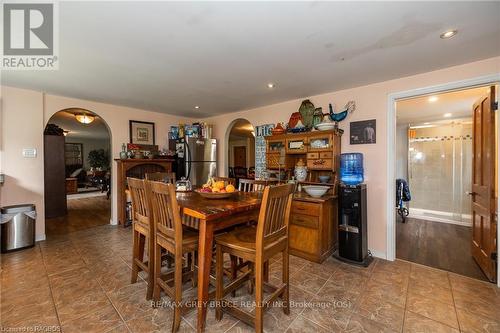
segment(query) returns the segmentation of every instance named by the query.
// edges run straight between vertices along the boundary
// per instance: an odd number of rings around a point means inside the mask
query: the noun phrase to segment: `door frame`
[[[496,85],[500,85],[500,73],[457,81],[431,86],[393,93],[388,94],[387,117],[387,177],[386,210],[387,214],[386,245],[386,259],[393,261],[396,257],[396,222],[395,197],[395,181],[396,155],[396,140],[395,136],[396,130],[396,103],[398,100],[416,97],[424,95],[440,93],[477,87],[477,86]],[[500,165],[500,143],[498,134],[497,139],[497,165]],[[497,253],[499,253],[500,247],[500,228],[497,227]],[[497,118],[497,129],[500,129],[500,115]],[[500,288],[500,274],[497,274],[497,284]],[[497,261],[497,267],[500,267],[500,255]],[[497,182],[497,189],[500,184],[500,176]],[[499,93],[497,88],[497,95],[496,99],[498,100]],[[500,195],[498,201],[500,204]]]

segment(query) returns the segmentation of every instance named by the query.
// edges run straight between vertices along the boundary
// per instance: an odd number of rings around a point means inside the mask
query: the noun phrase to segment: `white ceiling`
[[[71,138],[86,139],[95,139],[97,140],[110,139],[109,132],[105,123],[99,116],[96,116],[94,121],[89,124],[83,124],[77,121],[74,115],[83,111],[80,109],[68,109],[56,113],[49,119],[48,123],[56,124],[64,130],[69,131],[67,137]],[[86,111],[87,113],[92,114],[91,112]]]
[[[430,122],[445,119],[444,114],[451,113],[449,119],[462,118],[471,118],[473,104],[482,97],[487,95],[489,91],[488,87],[475,88],[427,96],[423,96],[399,101],[396,104],[397,124],[419,124],[423,122]],[[429,98],[434,97],[438,99],[431,102]]]
[[[2,84],[41,90],[55,94],[141,108],[185,116],[202,117],[231,112],[414,74],[500,55],[500,24],[498,18],[500,2],[215,2],[67,2],[60,2],[60,69],[56,71],[3,71]],[[460,30],[458,35],[448,40],[440,40],[439,33],[451,28]],[[270,81],[278,85],[272,91],[265,86]]]

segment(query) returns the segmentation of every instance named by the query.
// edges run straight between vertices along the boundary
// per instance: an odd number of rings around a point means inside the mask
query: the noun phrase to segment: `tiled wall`
[[[472,125],[469,120],[458,124],[441,125],[431,128],[415,129],[414,135],[410,136],[409,149],[409,178],[412,195],[411,207],[436,211],[449,212],[456,214],[455,218],[459,218],[460,214],[470,214],[471,207],[470,198],[464,193],[471,190],[472,162]]]

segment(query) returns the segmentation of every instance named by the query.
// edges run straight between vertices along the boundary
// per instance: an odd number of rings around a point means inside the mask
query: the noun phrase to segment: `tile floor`
[[[277,307],[265,314],[265,331],[271,332],[500,332],[500,291],[494,285],[453,274],[402,261],[390,262],[376,259],[368,269],[351,267],[331,259],[319,265],[291,256],[291,313],[288,317]],[[37,244],[35,248],[2,256],[1,287],[1,329],[11,331],[24,327],[36,328],[40,331],[91,332],[171,332],[172,310],[167,307],[153,308],[145,298],[145,281],[130,285],[131,230],[107,225],[56,237]],[[226,314],[221,322],[214,320],[214,311],[209,309],[206,332],[253,332],[252,328]],[[183,316],[180,332],[195,332],[195,310]],[[271,262],[271,282],[280,277],[280,258]],[[244,289],[239,290],[235,298],[243,303],[253,299]],[[193,289],[185,294],[195,294]]]

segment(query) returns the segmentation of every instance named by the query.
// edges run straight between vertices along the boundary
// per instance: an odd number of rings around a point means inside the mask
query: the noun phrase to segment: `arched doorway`
[[[101,225],[109,224],[111,213],[110,186],[111,174],[111,133],[107,124],[100,116],[89,110],[78,108],[69,108],[57,112],[49,119],[44,132],[44,165],[46,234],[48,238]]]
[[[236,119],[229,126],[226,134],[225,169],[229,177],[238,179],[245,178],[255,178],[255,131],[253,126],[247,119]]]

